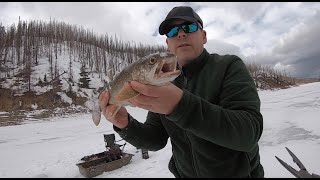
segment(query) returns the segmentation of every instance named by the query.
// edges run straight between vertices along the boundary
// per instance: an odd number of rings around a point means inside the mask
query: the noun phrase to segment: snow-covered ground
[[[0,178],[21,177],[27,178],[36,177],[85,177],[80,174],[77,164],[83,156],[100,152],[105,151],[103,134],[109,134],[114,133],[111,124],[104,120],[97,128],[93,123],[90,114],[77,114],[61,118],[56,117],[45,121],[29,121],[21,125],[0,127]],[[292,88],[274,91],[261,91],[259,92],[262,103],[261,110],[264,117],[264,129],[262,137],[259,143],[260,147],[261,162],[265,169],[265,177],[273,178],[274,177],[294,177],[276,160],[275,156],[277,156],[298,170],[298,168],[285,149],[286,146],[297,155],[304,164],[308,171],[312,173],[320,174],[320,124],[319,120],[320,114],[320,83],[311,83]],[[142,159],[141,152],[134,147],[127,143],[124,149],[125,152],[135,154],[129,164],[116,170],[104,173],[98,176],[104,178],[119,177],[173,177],[168,168],[168,162],[171,156],[171,145],[169,140],[167,146],[162,150],[155,152],[149,152],[150,159]],[[128,111],[136,118],[143,123],[147,111],[131,107],[128,107]],[[115,132],[116,140],[121,140],[119,136]],[[118,144],[124,144],[124,141],[119,141]],[[6,112],[0,112],[1,115]]]

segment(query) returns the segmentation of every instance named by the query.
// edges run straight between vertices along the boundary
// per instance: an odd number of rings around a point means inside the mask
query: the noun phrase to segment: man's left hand
[[[162,86],[145,85],[136,81],[131,81],[130,84],[132,88],[136,91],[140,93],[140,95],[136,96],[136,97],[129,100],[130,101],[128,102],[137,107],[139,107],[155,113],[158,113],[167,115],[171,114],[178,104],[182,97],[183,93],[183,91],[173,84],[172,83],[168,83]]]

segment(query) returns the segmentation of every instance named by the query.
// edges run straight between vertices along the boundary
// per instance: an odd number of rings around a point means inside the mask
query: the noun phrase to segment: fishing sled
[[[102,174],[105,172],[111,171],[122,167],[130,163],[132,158],[133,154],[125,153],[119,148],[122,146],[124,147],[126,145],[119,145],[115,143],[115,138],[114,134],[104,134],[104,140],[106,145],[106,151],[82,157],[81,160],[82,162],[75,164],[78,166],[80,173],[84,176],[88,178],[94,177]]]

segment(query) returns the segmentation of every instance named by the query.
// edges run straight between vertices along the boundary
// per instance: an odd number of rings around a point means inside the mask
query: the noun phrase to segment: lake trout
[[[113,104],[118,105],[112,111],[111,119],[115,115],[122,106],[131,105],[126,101],[140,94],[131,88],[124,86],[126,82],[137,81],[144,84],[151,85],[160,86],[168,82],[172,81],[180,75],[181,71],[177,67],[177,57],[173,54],[169,52],[158,52],[146,56],[132,63],[123,69],[120,73],[115,76],[114,80],[109,83],[104,90],[108,91],[110,96],[109,100],[109,104]],[[101,115],[101,111],[100,107],[96,104],[92,111],[92,117],[93,121],[96,126],[100,123]]]

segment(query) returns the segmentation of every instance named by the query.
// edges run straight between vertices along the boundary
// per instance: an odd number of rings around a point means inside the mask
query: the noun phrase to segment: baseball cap
[[[168,14],[164,21],[160,24],[159,29],[159,31],[160,35],[164,35],[168,29],[167,29],[170,22],[175,19],[182,19],[191,22],[196,22],[198,21],[201,25],[203,28],[203,22],[201,18],[199,16],[191,7],[187,6],[177,6],[179,7],[174,7]]]

